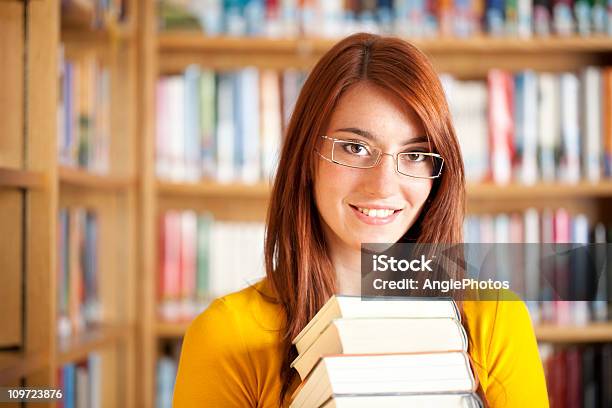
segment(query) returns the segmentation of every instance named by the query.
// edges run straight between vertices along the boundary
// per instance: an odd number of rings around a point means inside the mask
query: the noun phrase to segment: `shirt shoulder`
[[[180,358],[174,397],[174,404],[181,407],[209,405],[222,406],[266,406],[265,400],[277,394],[277,388],[279,383],[280,345],[279,329],[282,322],[279,306],[266,297],[264,285],[260,282],[242,290],[217,299],[191,323],[185,335]]]
[[[499,407],[529,406],[548,407],[548,402],[545,378],[530,317],[525,304],[510,291],[499,291],[496,300],[463,301],[463,309],[469,340],[469,351],[473,365],[490,406]]]

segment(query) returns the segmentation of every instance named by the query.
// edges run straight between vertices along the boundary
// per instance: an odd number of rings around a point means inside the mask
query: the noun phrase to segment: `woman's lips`
[[[384,217],[372,217],[365,214],[358,210],[356,206],[350,205],[349,206],[357,218],[363,222],[369,225],[384,225],[393,222],[398,215],[402,210],[396,210],[388,216]]]

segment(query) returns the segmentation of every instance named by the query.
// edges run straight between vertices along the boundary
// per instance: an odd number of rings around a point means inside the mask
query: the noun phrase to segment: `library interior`
[[[466,242],[501,242],[612,243],[612,3],[601,0],[61,0],[0,0],[0,387],[43,387],[63,390],[64,399],[48,404],[65,407],[171,407],[182,339],[190,322],[216,298],[251,285],[266,274],[263,258],[266,213],[279,151],[295,102],[311,67],[340,39],[358,31],[397,36],[419,47],[430,59],[443,84],[465,165],[467,200],[463,235]],[[573,313],[573,304],[551,313],[539,313],[537,306],[529,306],[552,407],[612,407],[612,308]],[[7,402],[7,406],[25,406],[20,402]]]

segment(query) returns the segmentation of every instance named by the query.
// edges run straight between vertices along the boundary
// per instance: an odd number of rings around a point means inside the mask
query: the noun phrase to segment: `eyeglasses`
[[[393,154],[385,153],[379,148],[359,141],[338,139],[322,135],[321,138],[332,141],[331,158],[326,157],[317,150],[316,151],[321,157],[327,161],[348,167],[365,169],[374,167],[378,165],[383,155],[387,155],[393,157],[396,163],[396,168],[397,172],[403,175],[418,178],[434,179],[440,176],[442,170],[444,159],[439,155],[435,153],[416,151],[410,151]]]

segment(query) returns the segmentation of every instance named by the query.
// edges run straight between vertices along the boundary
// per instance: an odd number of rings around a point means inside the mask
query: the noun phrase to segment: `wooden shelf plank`
[[[119,21],[116,15],[109,13],[103,16],[100,27],[93,27],[96,11],[96,7],[95,2],[88,0],[70,0],[62,7],[61,18],[61,38],[62,42],[74,43],[111,42],[114,40],[127,39],[133,35],[133,25],[123,21]]]
[[[82,26],[87,27],[92,23],[95,13],[95,8],[96,6],[94,2],[90,0],[68,0],[62,5],[61,12],[61,21],[63,26],[67,25],[74,26]]]
[[[78,361],[84,359],[90,353],[114,345],[120,340],[127,338],[132,331],[130,325],[105,325],[96,328],[90,329],[78,334],[65,338],[58,338],[57,343],[57,362],[58,366],[68,363]]]
[[[93,44],[107,44],[120,41],[128,41],[133,35],[133,29],[131,25],[116,23],[105,28],[97,29],[87,29],[69,26],[62,29],[61,34],[61,38],[62,42],[72,45],[77,44],[81,44],[85,46],[89,46]]]
[[[48,363],[49,359],[41,355],[23,355],[20,353],[1,352],[0,355],[0,384],[7,384],[13,382],[29,375],[46,367]]]
[[[536,326],[535,331],[538,341],[556,343],[583,343],[606,342],[612,342],[612,322],[594,323],[584,326],[560,326],[545,324]]]
[[[576,36],[525,39],[481,36],[465,39],[443,37],[424,39],[408,39],[428,55],[436,71],[452,74],[460,79],[484,79],[492,68],[503,69],[513,72],[528,69],[539,71],[561,72],[581,70],[585,66],[593,65],[598,66],[608,65],[612,48],[612,37],[602,36],[583,38]],[[284,70],[290,67],[309,71],[320,58],[339,39],[230,37],[208,37],[198,32],[169,32],[158,35],[158,74],[180,74],[190,63],[218,70],[234,69],[249,66],[279,70]]]
[[[26,189],[31,188],[42,188],[44,184],[45,178],[43,173],[39,172],[7,168],[5,167],[0,167],[0,187],[9,187]]]
[[[84,170],[66,167],[59,167],[59,174],[60,186],[67,187],[83,188],[97,190],[126,190],[133,186],[135,182],[132,178],[127,177],[104,175],[95,174]]]
[[[449,52],[454,53],[471,52],[486,53],[505,51],[515,51],[536,53],[549,52],[578,52],[587,53],[612,51],[612,38],[607,36],[595,36],[586,38],[577,36],[524,39],[514,38],[480,36],[466,39],[454,38],[407,39],[426,52]],[[295,38],[234,37],[225,36],[215,37],[209,37],[197,32],[179,32],[161,33],[158,37],[158,48],[160,52],[195,51],[230,53],[289,53],[293,54],[308,53],[320,54],[329,49],[339,39]]]
[[[581,198],[612,198],[612,182],[608,180],[597,183],[582,182],[577,184],[541,183],[531,186],[515,184],[504,186],[492,184],[468,184],[467,189],[467,196],[469,200],[511,199],[540,198],[568,198],[572,199]]]
[[[187,330],[189,326],[190,322],[171,322],[157,321],[155,328],[155,335],[160,338],[179,338],[183,336]]]
[[[536,325],[534,329],[538,340],[542,342],[563,343],[580,343],[603,342],[612,342],[612,322],[606,323],[595,323],[584,326],[567,326],[569,327],[550,325]],[[160,338],[175,338],[182,337],[189,326],[189,322],[165,322],[161,321],[156,324],[155,334]]]
[[[467,196],[469,200],[514,199],[539,198],[567,198],[571,199],[582,198],[612,198],[612,181],[604,181],[596,184],[585,182],[573,185],[569,184],[538,184],[531,186],[513,184],[505,186],[490,184],[468,184],[467,189]],[[211,181],[192,183],[178,183],[158,181],[157,186],[158,195],[167,196],[233,197],[267,199],[271,188],[265,183],[250,185],[236,183],[228,184],[222,184]]]
[[[270,193],[270,188],[268,184],[263,183],[259,183],[251,185],[235,183],[225,184],[209,181],[193,183],[177,183],[171,182],[157,181],[157,190],[159,195],[168,197],[171,196],[193,196],[231,198],[232,197],[267,200]]]

